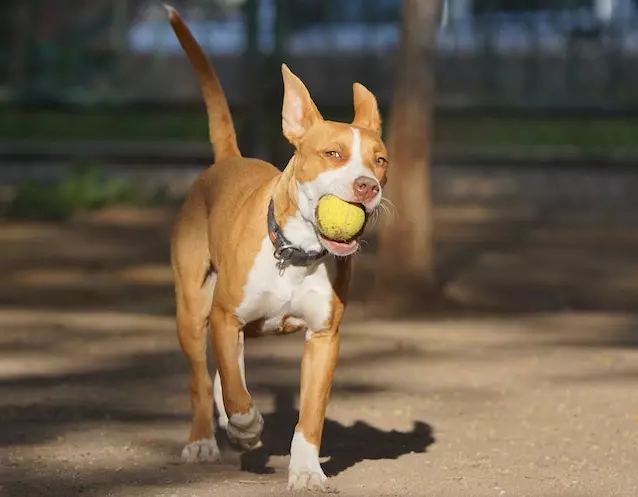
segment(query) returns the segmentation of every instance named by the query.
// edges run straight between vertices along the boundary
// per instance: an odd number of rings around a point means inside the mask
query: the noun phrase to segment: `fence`
[[[568,147],[587,150],[638,149],[634,131],[638,98],[638,73],[633,70],[638,58],[638,26],[634,0],[557,0],[553,1],[444,0],[437,40],[437,144],[441,147]],[[6,0],[4,6],[0,67],[1,95],[5,103],[0,113],[0,133],[7,139],[52,139],[205,140],[205,133],[199,90],[190,68],[166,20],[161,2],[136,0]],[[285,61],[308,85],[320,108],[334,119],[351,116],[351,82],[363,81],[377,96],[385,113],[394,81],[396,55],[400,38],[400,0],[184,0],[174,3],[214,61],[238,121],[239,133],[250,148],[272,142],[276,134],[281,94],[280,61]],[[162,112],[150,120],[147,114],[159,108]]]

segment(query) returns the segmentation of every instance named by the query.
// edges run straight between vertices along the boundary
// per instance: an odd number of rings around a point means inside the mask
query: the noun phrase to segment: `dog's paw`
[[[221,455],[216,441],[213,437],[212,439],[203,439],[188,444],[183,448],[181,457],[183,462],[190,463],[200,463],[205,462],[210,463],[219,462],[221,459]]]
[[[326,485],[326,476],[321,472],[314,472],[310,470],[303,470],[299,472],[289,472],[287,490],[300,491],[306,491],[304,490],[326,492],[331,490]]]
[[[291,446],[291,454],[289,467],[288,486],[288,490],[302,490],[325,491],[329,490],[326,486],[326,482],[327,478],[322,469],[319,460],[317,447],[307,441],[301,432],[295,432]]]
[[[230,441],[246,450],[251,450],[257,447],[259,443],[264,424],[263,418],[259,411],[253,405],[248,412],[241,414],[232,414],[228,419],[228,423],[226,428],[226,432]]]

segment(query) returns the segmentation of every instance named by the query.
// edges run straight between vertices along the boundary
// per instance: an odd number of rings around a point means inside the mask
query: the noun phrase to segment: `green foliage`
[[[47,142],[69,140],[74,141],[91,140],[184,141],[208,141],[206,114],[203,107],[190,111],[166,111],[153,113],[131,110],[120,112],[88,107],[80,112],[63,112],[52,110],[34,110],[26,111],[0,106],[0,136],[4,140],[41,140]]]
[[[638,150],[638,118],[623,116],[612,117],[598,116],[581,117],[529,116],[525,115],[502,117],[486,115],[449,113],[440,109],[434,116],[434,145],[453,146],[460,150],[482,148],[511,150],[520,147],[569,147],[583,151],[613,152],[619,149],[634,152]],[[118,113],[87,110],[81,113],[47,112],[24,112],[0,107],[0,136],[2,140],[37,141],[44,143],[91,140],[101,141],[120,140],[131,142],[155,142],[171,143],[208,141],[205,113],[200,110],[190,111],[186,110],[152,114],[130,111]],[[269,140],[274,138],[281,139],[280,116],[273,112],[268,112],[266,128],[256,130]],[[348,122],[352,117],[352,107],[321,108],[327,118]],[[249,118],[237,111],[234,120],[240,139],[250,125]],[[382,109],[387,124],[389,116],[388,109]]]
[[[94,210],[107,205],[126,203],[135,203],[140,200],[139,192],[131,181],[123,178],[111,179],[105,178],[101,166],[93,164],[75,166],[69,175],[60,180],[52,182],[40,182],[32,180],[25,181],[18,185],[14,197],[3,214],[10,218],[48,220],[65,220],[76,212]]]

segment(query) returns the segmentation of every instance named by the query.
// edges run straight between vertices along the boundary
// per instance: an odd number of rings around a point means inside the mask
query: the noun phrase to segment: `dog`
[[[171,262],[175,286],[178,341],[190,367],[190,393],[192,417],[188,442],[181,453],[185,462],[215,462],[221,459],[215,436],[213,401],[218,415],[218,423],[232,443],[248,451],[259,445],[264,422],[248,391],[244,369],[244,338],[300,332],[306,333],[301,365],[299,418],[292,437],[288,477],[288,490],[326,490],[326,478],[318,460],[325,415],[339,349],[339,327],[346,306],[353,254],[359,249],[360,238],[341,243],[321,236],[316,226],[315,210],[322,195],[331,194],[362,206],[369,217],[381,207],[388,166],[387,151],[381,137],[381,118],[375,96],[359,82],[353,85],[355,118],[350,124],[324,120],[303,82],[282,63],[284,91],[282,110],[282,133],[294,147],[294,154],[283,171],[262,160],[242,157],[226,97],[214,69],[178,11],[166,5],[170,23],[199,80],[208,115],[210,139],[216,162],[196,178],[179,210],[171,237]],[[207,341],[209,328],[217,367],[213,382],[207,367]]]

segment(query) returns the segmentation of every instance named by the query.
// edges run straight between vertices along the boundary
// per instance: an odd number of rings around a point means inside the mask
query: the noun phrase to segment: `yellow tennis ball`
[[[322,235],[329,239],[337,241],[346,241],[351,239],[357,235],[363,229],[366,219],[365,210],[359,205],[345,201],[334,195],[325,195],[319,200],[316,211],[317,228]]]

